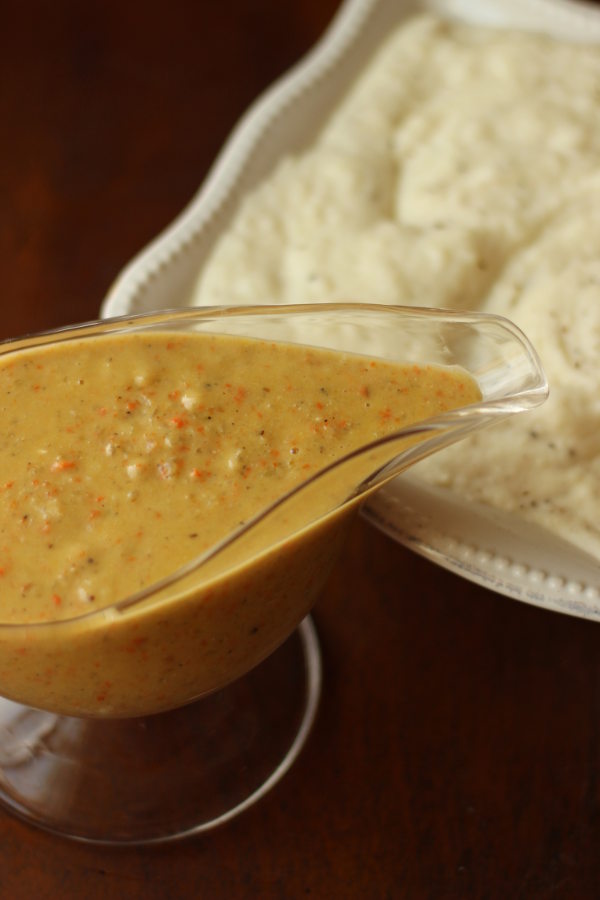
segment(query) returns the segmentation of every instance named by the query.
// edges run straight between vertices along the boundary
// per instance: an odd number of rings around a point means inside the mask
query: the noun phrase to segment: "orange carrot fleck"
[[[74,468],[77,464],[75,462],[70,460],[56,459],[51,468],[52,471],[62,471]]]

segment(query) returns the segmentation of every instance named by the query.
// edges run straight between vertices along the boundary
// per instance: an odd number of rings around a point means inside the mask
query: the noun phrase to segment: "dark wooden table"
[[[0,895],[4,900],[70,898],[348,898],[593,898],[600,895],[600,630],[592,624],[522,605],[461,580],[404,550],[360,520],[315,612],[324,652],[325,690],[317,725],[297,765],[265,800],[230,825],[201,838],[161,848],[113,850],[77,844],[30,828],[0,810]],[[231,0],[227,3],[164,3],[104,0],[13,3],[3,0],[0,63],[0,271],[2,278],[1,337],[92,318],[121,266],[176,215],[198,187],[233,124],[255,96],[313,44],[336,10],[339,0]]]

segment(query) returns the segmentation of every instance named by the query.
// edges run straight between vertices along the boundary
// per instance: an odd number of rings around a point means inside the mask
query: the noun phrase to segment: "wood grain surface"
[[[512,602],[440,570],[359,521],[314,613],[324,652],[325,690],[316,728],[294,769],[261,803],[229,825],[203,837],[160,848],[114,850],[74,843],[28,827],[0,810],[0,896],[2,900],[210,898],[402,898],[524,900],[600,897],[600,630],[595,625]],[[223,3],[74,0],[11,2],[3,0],[0,63],[0,272],[2,276],[1,338],[92,318],[121,267],[177,214],[196,190],[234,123],[259,92],[310,48],[334,15],[339,0],[229,0]]]

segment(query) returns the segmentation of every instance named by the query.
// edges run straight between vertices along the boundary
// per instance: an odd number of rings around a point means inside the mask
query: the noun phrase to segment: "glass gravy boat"
[[[494,316],[361,304],[328,304],[313,306],[226,308],[161,312],[83,325],[7,342],[0,347],[4,355],[72,339],[98,341],[120,332],[191,331],[238,335],[360,353],[399,362],[462,367],[478,381],[482,400],[401,430],[362,447],[325,468],[257,514],[208,551],[155,584],[104,609],[71,619],[33,624],[0,624],[0,694],[8,698],[0,709],[0,764],[3,776],[0,800],[24,818],[54,831],[92,841],[142,843],[167,840],[215,826],[250,805],[281,777],[299,751],[314,715],[320,683],[318,645],[307,614],[322,589],[341,546],[349,520],[365,497],[420,459],[505,416],[532,408],[544,401],[548,389],[537,355],[521,332],[509,322]],[[249,752],[239,728],[253,703],[264,707],[265,683],[297,680],[300,667],[307,689],[294,699],[287,696],[261,725],[265,744],[252,752],[255,774],[241,778],[237,752]],[[233,723],[237,731],[235,752],[221,753],[215,743],[215,709],[222,728],[219,739],[230,744]],[[234,778],[215,807],[213,781]],[[188,754],[192,742],[198,755],[186,761],[184,776],[175,747]],[[303,619],[293,650],[286,641]],[[51,681],[32,677],[32,671],[53,672]],[[236,696],[243,696],[244,716],[236,714]],[[274,751],[275,731],[285,731]],[[211,753],[202,740],[211,733]],[[223,701],[229,710],[226,723],[223,717]],[[247,688],[250,678],[261,688]]]

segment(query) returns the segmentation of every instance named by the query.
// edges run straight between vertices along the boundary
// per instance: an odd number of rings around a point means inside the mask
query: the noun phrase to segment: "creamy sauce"
[[[515,417],[437,457],[419,472],[465,497],[485,502],[535,521],[600,556],[600,403],[600,115],[600,47],[558,41],[542,36],[448,23],[426,14],[409,20],[391,34],[310,148],[300,156],[284,159],[269,178],[247,197],[203,269],[191,301],[197,304],[246,304],[258,297],[281,303],[330,301],[340,299],[485,310],[506,315],[523,328],[540,354],[551,388],[549,402],[526,417]]]
[[[391,454],[375,450],[329,485],[298,494],[294,503],[174,585],[150,590],[146,600],[116,608],[114,604],[174,573],[291,489],[350,452],[418,421],[480,399],[475,382],[461,370],[393,363],[356,355],[237,337],[187,333],[132,333],[66,341],[0,358],[0,400],[3,428],[0,444],[0,586],[0,692],[34,705],[78,714],[134,715],[176,705],[218,686],[250,667],[281,641],[309,609],[341,540],[339,514],[307,530],[317,515],[332,513],[358,481]]]

